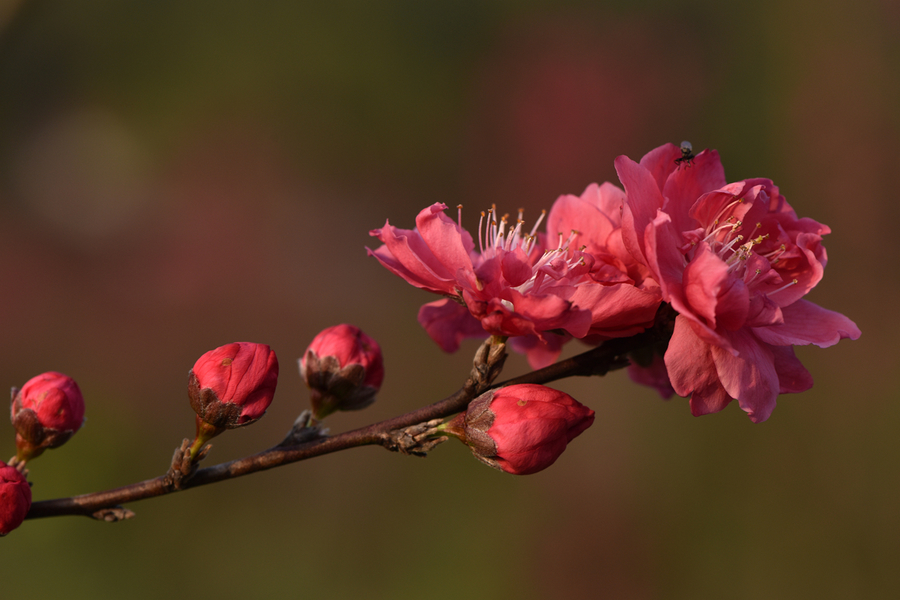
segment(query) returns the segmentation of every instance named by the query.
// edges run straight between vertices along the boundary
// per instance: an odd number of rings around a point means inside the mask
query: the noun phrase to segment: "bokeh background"
[[[596,423],[547,471],[520,479],[485,468],[460,444],[444,444],[424,461],[365,447],[135,505],[136,519],[112,525],[74,517],[28,521],[0,543],[1,597],[68,598],[246,597],[488,599],[896,598],[900,587],[898,318],[897,174],[900,168],[900,4],[894,0],[509,2],[395,0],[314,2],[0,0],[0,383],[13,387],[48,369],[75,376],[87,399],[87,424],[69,443],[32,463],[35,500],[91,492],[161,475],[180,440],[194,431],[185,389],[187,371],[204,351],[237,339],[269,343],[281,357],[281,376],[276,400],[262,422],[217,439],[209,462],[235,459],[276,444],[308,401],[294,362],[320,328],[351,321],[382,342],[388,374],[379,402],[364,412],[330,417],[331,431],[343,431],[420,407],[456,390],[477,344],[444,355],[416,324],[417,306],[433,298],[388,273],[364,253],[369,231],[385,222],[411,228],[416,211],[436,201],[465,205],[464,224],[475,228],[478,211],[494,203],[532,219],[561,193],[579,193],[592,181],[615,180],[613,159],[684,139],[720,150],[729,179],[770,176],[800,214],[830,224],[828,275],[809,298],[856,320],[864,335],[831,348],[797,350],[817,382],[806,394],[782,397],[770,421],[754,426],[735,405],[716,415],[693,419],[683,398],[665,402],[620,374],[559,385],[598,412]],[[1,421],[2,458],[14,454],[14,430]],[[514,355],[505,375],[525,372],[525,361]]]

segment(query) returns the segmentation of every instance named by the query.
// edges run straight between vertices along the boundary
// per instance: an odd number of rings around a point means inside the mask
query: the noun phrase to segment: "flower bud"
[[[24,475],[17,469],[0,461],[0,536],[4,536],[21,525],[30,508],[32,501],[31,489]]]
[[[311,401],[315,418],[320,419],[337,410],[360,410],[372,404],[384,378],[382,351],[376,341],[354,326],[343,324],[325,329],[315,337],[300,362],[300,372],[311,392]]]
[[[188,391],[190,402],[197,415],[197,436],[192,452],[193,457],[207,441],[225,430],[250,424],[262,417],[274,397],[278,374],[278,363],[275,353],[265,344],[240,342],[228,344],[206,353],[199,358],[190,372]]]
[[[518,384],[486,392],[470,403],[466,413],[461,414],[448,424],[447,431],[459,437],[469,446],[477,459],[490,466],[512,474],[531,474],[549,467],[562,453],[569,442],[589,427],[594,422],[594,412],[564,393],[541,385],[529,384]]]
[[[23,462],[38,457],[46,448],[54,448],[63,444],[82,426],[84,419],[84,401],[78,385],[72,378],[57,372],[46,372],[31,379],[19,390],[12,387],[11,420],[16,432],[17,457]]]

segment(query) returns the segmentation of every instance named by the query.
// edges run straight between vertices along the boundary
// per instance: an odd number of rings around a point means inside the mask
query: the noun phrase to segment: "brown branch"
[[[54,516],[83,515],[105,520],[118,520],[115,515],[131,516],[130,511],[120,509],[119,505],[213,483],[355,447],[380,444],[390,447],[390,432],[459,413],[478,395],[490,388],[505,359],[505,345],[489,340],[478,351],[471,376],[459,391],[438,402],[391,419],[329,437],[322,437],[294,446],[279,445],[251,456],[198,470],[187,478],[174,484],[171,477],[163,476],[111,490],[33,503],[26,519],[32,519]],[[658,342],[659,335],[652,330],[636,336],[608,341],[601,346],[550,366],[498,384],[493,387],[524,383],[542,384],[573,376],[601,375],[628,364],[627,354]]]

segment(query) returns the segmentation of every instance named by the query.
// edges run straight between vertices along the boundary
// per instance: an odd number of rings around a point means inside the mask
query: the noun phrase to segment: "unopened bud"
[[[529,384],[518,384],[486,392],[471,402],[466,412],[461,414],[448,424],[447,431],[462,439],[469,446],[477,459],[490,466],[512,474],[524,475],[540,471],[552,465],[566,448],[567,444],[590,426],[594,420],[594,412],[564,393],[541,385]]]
[[[85,407],[83,397],[77,384],[72,378],[57,372],[46,372],[31,379],[19,390],[12,387],[11,412],[11,421],[16,431],[17,458],[23,462],[38,457],[46,448],[55,448],[66,442],[83,424]]]
[[[32,501],[31,489],[24,475],[17,469],[0,461],[0,536],[4,536],[21,525],[30,508]]]
[[[191,451],[193,458],[207,441],[225,430],[250,424],[262,417],[274,397],[278,374],[278,363],[275,353],[265,344],[241,342],[228,344],[206,353],[199,358],[190,372],[188,391],[190,402],[197,415],[197,437]]]
[[[315,337],[300,362],[300,373],[310,390],[313,412],[316,419],[320,419],[337,410],[360,410],[373,403],[383,381],[384,373],[382,353],[378,343],[355,326],[342,324],[324,330]]]

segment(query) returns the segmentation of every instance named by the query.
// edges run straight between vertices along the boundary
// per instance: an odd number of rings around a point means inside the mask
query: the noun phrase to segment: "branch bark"
[[[654,329],[636,336],[608,341],[598,347],[550,366],[491,386],[505,358],[505,344],[498,355],[496,340],[488,340],[478,351],[472,373],[464,386],[452,395],[430,405],[399,416],[358,429],[292,446],[279,445],[248,457],[200,469],[176,486],[170,477],[162,476],[114,489],[71,497],[34,502],[26,519],[71,515],[83,515],[105,520],[119,520],[109,515],[123,514],[125,519],[132,514],[119,505],[214,483],[351,448],[370,445],[388,445],[391,432],[462,412],[473,399],[488,389],[523,383],[545,384],[572,376],[602,375],[612,370],[628,366],[626,355],[659,342],[661,336]]]

